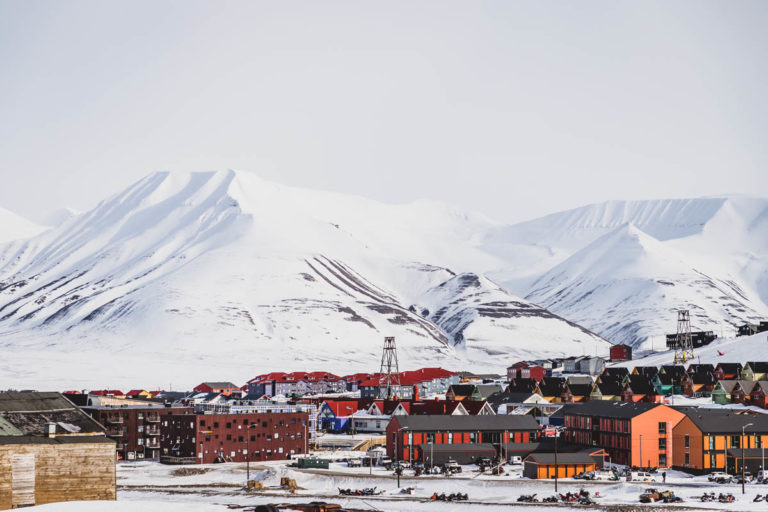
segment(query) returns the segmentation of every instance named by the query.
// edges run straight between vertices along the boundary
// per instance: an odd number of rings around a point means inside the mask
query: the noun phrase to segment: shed
[[[58,393],[18,392],[2,392],[0,396],[0,510],[65,501],[86,500],[116,500],[115,442],[107,438],[103,427]]]
[[[554,478],[557,470],[557,474],[558,478],[568,478],[585,471],[593,471],[597,468],[598,464],[588,451],[572,453],[538,453],[534,452],[527,456],[523,463],[523,476],[533,479],[548,478]]]

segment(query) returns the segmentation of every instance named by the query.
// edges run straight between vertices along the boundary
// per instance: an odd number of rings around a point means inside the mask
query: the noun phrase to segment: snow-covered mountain
[[[38,237],[0,245],[0,338],[8,366],[0,370],[20,379],[14,368],[49,368],[40,360],[67,361],[67,369],[91,367],[100,383],[121,365],[151,380],[170,371],[191,384],[219,368],[221,377],[247,379],[262,369],[321,368],[339,371],[376,369],[383,336],[397,336],[402,367],[441,364],[456,368],[502,367],[514,358],[534,355],[606,352],[607,342],[589,331],[509,293],[473,270],[499,266],[503,260],[483,249],[480,236],[496,224],[435,202],[389,205],[357,197],[280,186],[239,171],[182,174],[156,173]],[[34,357],[34,364],[17,364]]]
[[[46,230],[46,226],[37,224],[21,216],[3,208],[0,208],[0,244],[10,241],[34,236]]]
[[[768,199],[743,197],[645,201],[615,201],[587,206],[508,226],[431,200],[393,206],[359,197],[281,186],[241,171],[178,174],[154,173],[87,212],[66,216],[55,229],[31,231],[0,246],[0,385],[32,386],[48,375],[60,388],[62,375],[78,372],[81,383],[158,385],[161,374],[189,387],[202,378],[245,379],[265,369],[327,369],[339,372],[377,368],[383,336],[397,337],[402,368],[432,365],[499,372],[516,358],[552,355],[607,354],[608,342],[627,342],[641,349],[663,343],[663,334],[675,331],[676,309],[691,309],[693,329],[710,329],[728,337],[738,323],[768,316]]]
[[[507,285],[510,290],[521,284],[524,289],[517,291],[531,300],[591,329],[614,342],[624,342],[649,348],[655,336],[657,343],[663,342],[663,333],[675,331],[676,309],[690,309],[694,329],[714,330],[718,335],[733,335],[735,326],[743,322],[768,317],[766,302],[768,295],[768,199],[738,197],[636,202],[612,202],[584,207],[500,230],[511,239],[536,246],[547,260],[548,271]]]

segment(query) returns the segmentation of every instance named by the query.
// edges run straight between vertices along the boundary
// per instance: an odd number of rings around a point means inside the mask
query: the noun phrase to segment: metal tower
[[[386,388],[385,394],[382,398],[390,399],[393,395],[400,391],[400,383],[399,368],[396,349],[395,337],[385,337],[381,363],[379,383],[379,394],[382,388]]]
[[[678,319],[676,339],[674,362],[676,363],[683,363],[694,358],[693,345],[692,340],[689,310],[678,310]]]

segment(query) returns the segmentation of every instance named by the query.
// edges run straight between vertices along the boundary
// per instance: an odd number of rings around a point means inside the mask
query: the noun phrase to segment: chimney
[[[46,437],[50,438],[54,438],[56,434],[56,423],[50,422],[46,422],[45,425],[45,433]]]
[[[418,385],[414,385],[413,388],[413,400],[416,401],[420,401],[420,397],[419,392]]]

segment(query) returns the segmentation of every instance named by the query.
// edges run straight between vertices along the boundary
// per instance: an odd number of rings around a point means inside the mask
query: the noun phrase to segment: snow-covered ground
[[[187,510],[225,510],[228,505],[253,505],[266,503],[326,501],[375,510],[419,510],[503,510],[512,507],[519,511],[563,508],[544,505],[522,506],[515,501],[522,494],[537,494],[538,498],[554,495],[554,481],[521,479],[519,466],[501,477],[478,473],[475,466],[464,466],[464,472],[454,477],[426,476],[415,478],[407,473],[401,480],[401,488],[414,487],[414,494],[399,494],[396,477],[381,468],[348,468],[345,463],[332,463],[329,470],[298,470],[290,467],[284,462],[251,465],[251,478],[261,481],[267,489],[249,494],[242,489],[246,479],[246,464],[201,465],[197,466],[166,466],[149,462],[118,464],[118,502],[83,503],[80,509],[75,503],[47,505],[38,509],[51,511],[98,510],[121,512],[140,506],[145,512]],[[750,511],[766,507],[752,502],[756,494],[768,494],[768,485],[748,484],[742,497],[740,485],[718,485],[709,483],[704,475],[695,477],[676,471],[668,471],[667,483],[587,482],[570,479],[560,479],[558,492],[578,491],[582,487],[599,496],[598,505],[638,505],[638,495],[648,487],[671,489],[686,501],[680,505],[654,505],[654,509],[681,506],[693,509]],[[460,504],[434,503],[427,499],[434,493],[464,492],[468,494],[469,502]],[[733,493],[737,501],[731,504],[701,503],[696,497],[708,491]],[[337,488],[362,488],[374,486],[385,494],[360,498],[341,498]],[[280,477],[294,478],[300,488],[294,496],[279,488]],[[181,468],[202,473],[188,476],[173,476]]]
[[[715,365],[721,362],[738,362],[743,364],[748,361],[764,360],[768,352],[768,331],[750,336],[718,338],[709,345],[694,349],[694,359],[685,363],[711,363]],[[657,366],[673,364],[674,356],[674,350],[658,350],[654,351],[639,352],[634,354],[635,360],[612,363],[611,365],[632,368],[636,366]]]

